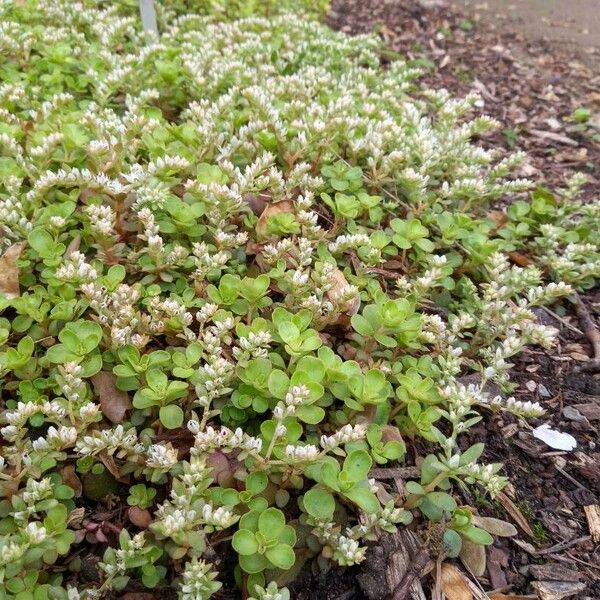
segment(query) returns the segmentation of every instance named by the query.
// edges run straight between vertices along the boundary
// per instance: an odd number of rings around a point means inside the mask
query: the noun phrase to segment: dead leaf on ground
[[[493,221],[496,225],[497,230],[498,229],[504,226],[508,222],[508,218],[505,212],[500,210],[492,210],[487,213],[487,217]]]
[[[19,269],[16,263],[25,246],[25,242],[20,242],[9,247],[6,251],[0,258],[0,295],[3,295],[10,299],[16,298],[20,295],[19,280]]]
[[[117,480],[121,480],[121,475],[118,467],[114,458],[105,451],[103,451],[97,455],[103,464],[111,475]]]
[[[103,413],[108,419],[114,423],[121,423],[127,410],[132,407],[128,394],[124,391],[120,390],[116,387],[116,377],[113,373],[102,371],[91,377],[94,387],[99,396],[99,402]]]
[[[510,523],[499,519],[488,517],[481,517],[473,514],[472,519],[472,524],[495,536],[506,537],[511,537],[517,535],[518,532],[515,526]]]
[[[501,504],[506,511],[520,528],[528,535],[533,538],[534,534],[527,520],[516,505],[507,495],[500,491],[496,496],[496,500]]]
[[[463,537],[461,550],[459,556],[465,566],[474,576],[479,577],[484,574],[486,566],[486,559],[485,546],[474,543]]]
[[[471,592],[465,577],[455,565],[448,563],[444,563],[441,567],[441,587],[444,594],[448,600],[473,600],[473,595]]]
[[[517,251],[509,252],[509,257],[512,262],[518,266],[522,267],[526,267],[532,264],[531,259],[525,255]]]
[[[82,483],[76,473],[74,465],[70,464],[64,466],[61,470],[61,474],[63,482],[74,490],[75,497],[80,497],[82,493]]]

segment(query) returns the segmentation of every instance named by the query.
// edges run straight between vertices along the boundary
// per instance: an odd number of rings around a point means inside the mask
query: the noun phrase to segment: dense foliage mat
[[[446,91],[417,88],[418,68],[399,59],[380,67],[385,49],[371,36],[345,37],[300,14],[272,14],[277,3],[255,5],[263,16],[246,16],[253,3],[206,3],[206,15],[185,15],[185,2],[159,5],[160,39],[143,34],[135,8],[111,2],[1,1],[0,45],[0,373],[2,454],[0,480],[0,599],[97,598],[106,593],[174,585],[183,599],[206,599],[226,583],[259,600],[289,598],[285,586],[306,563],[316,568],[361,563],[369,540],[413,521],[437,531],[446,556],[493,542],[472,508],[457,505],[452,486],[468,486],[494,496],[505,484],[500,465],[482,462],[483,444],[460,447],[460,435],[481,420],[481,412],[504,410],[521,417],[540,417],[543,407],[489,392],[510,392],[510,359],[529,344],[551,345],[556,331],[537,322],[532,309],[593,285],[600,271],[598,205],[576,201],[582,178],[573,178],[562,191],[536,190],[527,197],[530,182],[513,176],[524,155],[502,158],[476,141],[497,125],[491,118],[467,118],[476,96],[455,100]],[[417,480],[406,483],[406,498],[394,497],[368,476],[372,466],[415,459],[415,445],[427,450]],[[489,211],[493,203],[512,201],[505,211]]]

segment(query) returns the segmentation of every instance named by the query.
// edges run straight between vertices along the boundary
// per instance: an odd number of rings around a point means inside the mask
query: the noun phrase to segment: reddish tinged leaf
[[[207,466],[212,468],[211,477],[222,487],[231,487],[235,486],[234,477],[235,466],[231,463],[226,455],[220,452],[213,452],[206,457]]]
[[[514,251],[509,253],[509,257],[512,262],[518,266],[522,267],[526,267],[531,265],[532,263],[531,259],[523,254],[518,252]]]
[[[132,524],[141,529],[147,529],[152,521],[152,517],[149,511],[136,506],[128,508],[128,517]]]
[[[103,371],[98,373],[91,378],[95,389],[99,397],[99,402],[103,413],[108,419],[114,423],[121,423],[127,410],[132,407],[128,394],[116,388],[116,377],[113,373]]]
[[[0,258],[0,295],[3,295],[10,299],[16,298],[20,295],[19,280],[19,269],[16,262],[25,246],[24,241],[10,246]]]

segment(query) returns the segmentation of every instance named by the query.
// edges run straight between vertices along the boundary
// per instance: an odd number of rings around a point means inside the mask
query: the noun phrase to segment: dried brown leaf
[[[121,477],[120,471],[114,458],[105,451],[102,451],[98,456],[103,464],[107,470],[115,479],[119,480]]]
[[[540,600],[563,600],[564,598],[568,598],[586,589],[586,583],[563,582],[557,581],[534,581],[531,585],[537,591]]]
[[[499,519],[488,517],[481,517],[473,514],[472,523],[476,526],[495,536],[506,537],[511,537],[517,535],[518,532],[515,526],[510,523]]]
[[[114,423],[120,423],[123,419],[127,410],[132,406],[128,395],[125,391],[119,390],[116,386],[116,377],[113,373],[102,371],[90,378],[99,397],[99,402],[103,413],[108,419]]]
[[[76,473],[74,465],[70,464],[64,466],[61,470],[61,474],[63,482],[74,490],[75,497],[80,497],[82,494],[82,483],[77,474]]]
[[[459,555],[462,562],[473,575],[479,577],[484,574],[486,566],[486,558],[485,547],[482,545],[476,544],[467,539],[463,538],[461,550]]]
[[[503,226],[508,222],[508,218],[505,212],[500,210],[492,210],[487,213],[487,217],[496,223],[497,229]]]
[[[441,587],[444,594],[448,600],[473,600],[473,595],[471,592],[465,577],[455,565],[448,563],[444,563],[441,567]]]
[[[496,501],[497,499],[506,511],[513,519],[518,526],[528,535],[533,538],[535,537],[533,532],[527,520],[515,504],[507,495],[500,491],[496,496]]]
[[[67,526],[75,526],[80,525],[85,515],[85,508],[79,507],[72,510],[69,514],[67,518]]]
[[[0,258],[0,295],[3,295],[10,299],[16,298],[20,295],[19,280],[19,269],[16,263],[25,246],[25,242],[20,242],[9,247],[6,251]]]

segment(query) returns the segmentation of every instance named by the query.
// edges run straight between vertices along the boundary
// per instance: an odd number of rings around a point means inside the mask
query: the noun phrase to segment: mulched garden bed
[[[575,452],[556,451],[534,438],[528,428],[506,415],[489,415],[463,442],[485,442],[487,461],[503,461],[510,483],[503,496],[493,502],[464,493],[464,503],[476,507],[480,514],[515,522],[520,533],[514,538],[499,538],[487,552],[487,569],[481,577],[471,577],[496,600],[524,598],[555,600],[567,597],[593,600],[600,597],[600,539],[593,539],[593,507],[600,505],[600,378],[589,366],[594,353],[590,338],[594,332],[570,304],[552,311],[540,310],[539,319],[561,330],[559,345],[550,352],[534,349],[522,353],[513,371],[516,399],[538,401],[549,411],[534,427],[544,421],[577,439]],[[561,186],[574,171],[588,174],[587,198],[598,198],[600,174],[600,76],[574,57],[541,43],[531,43],[512,31],[468,20],[463,13],[439,1],[335,0],[328,18],[329,25],[351,34],[376,31],[392,50],[426,67],[422,83],[431,88],[445,87],[457,96],[476,90],[483,98],[477,109],[498,119],[504,128],[485,142],[508,151],[524,149],[530,157],[523,174],[549,186]],[[388,589],[374,587],[374,574],[389,567],[380,548],[373,547],[361,569],[349,569],[312,577],[306,572],[291,589],[293,599],[344,600],[399,597]],[[592,317],[600,316],[600,292],[595,290],[581,299]],[[441,598],[433,588],[433,579],[426,574],[421,581],[426,597]],[[576,122],[583,106],[593,115],[584,122]],[[420,598],[414,585],[405,598]],[[474,597],[488,597],[474,589]]]

